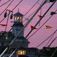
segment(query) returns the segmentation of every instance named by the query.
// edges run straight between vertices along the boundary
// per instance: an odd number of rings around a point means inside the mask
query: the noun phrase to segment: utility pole
[[[7,16],[7,11],[9,11],[7,20],[6,24],[7,24],[5,28],[5,32],[6,32],[7,27],[8,23],[9,16],[12,11],[13,14],[13,11],[7,9],[4,15],[5,19]],[[1,47],[3,48],[5,39],[6,38],[5,35],[2,39],[1,43]],[[12,13],[10,17],[11,17],[12,20]],[[3,49],[0,50],[2,51]],[[5,34],[5,33],[4,33],[4,34]]]
[[[8,10],[8,13],[9,11],[7,20],[6,24],[8,25],[8,21],[10,13],[12,13],[10,17],[11,20],[13,16],[13,11],[7,9],[6,12],[6,14],[4,15],[6,18],[7,12]],[[6,32],[7,27],[6,25],[5,30]]]

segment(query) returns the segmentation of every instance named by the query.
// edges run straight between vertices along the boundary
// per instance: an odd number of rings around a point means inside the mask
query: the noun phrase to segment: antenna
[[[19,9],[18,7],[18,11],[19,13]]]

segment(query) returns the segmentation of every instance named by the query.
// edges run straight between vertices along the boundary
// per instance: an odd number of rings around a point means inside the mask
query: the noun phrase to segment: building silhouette
[[[13,55],[12,57],[38,57],[38,49],[33,47],[30,48],[28,46],[30,42],[28,41],[28,39],[25,38],[24,36],[24,29],[16,39],[13,44],[10,46],[10,48],[6,51],[6,53],[3,55],[5,57],[9,56],[18,47],[17,51]],[[14,14],[14,21],[13,22],[15,23],[11,26],[12,27],[12,31],[8,33],[7,37],[6,36],[4,42],[3,46],[1,46],[1,42],[0,45],[2,48],[1,48],[1,52],[0,53],[3,51],[18,34],[24,26],[23,24],[23,14],[21,14],[18,9],[18,12]],[[3,35],[3,33],[5,34],[5,33],[7,33],[7,32],[4,31],[0,33],[1,34]],[[23,43],[20,45],[21,42]],[[22,41],[23,41],[23,42]],[[19,46],[19,47],[18,46]]]

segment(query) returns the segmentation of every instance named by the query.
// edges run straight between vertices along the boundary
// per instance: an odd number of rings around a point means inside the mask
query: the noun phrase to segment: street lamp
[[[26,55],[26,51],[24,50],[18,50],[17,55]]]
[[[9,12],[8,16],[9,15],[11,11],[10,19],[14,18],[13,17],[13,11],[7,9],[4,15],[5,19],[7,16],[7,11],[9,11]]]

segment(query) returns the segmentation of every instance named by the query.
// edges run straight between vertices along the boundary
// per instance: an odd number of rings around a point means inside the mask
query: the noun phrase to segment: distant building
[[[27,39],[25,39],[25,37],[24,37],[24,29],[17,38],[7,52],[4,54],[4,57],[6,57],[9,56],[19,46],[18,50],[14,54],[12,57],[38,57],[38,49],[37,48],[28,48],[28,46],[30,42]],[[21,31],[21,29],[25,26],[23,25],[23,14],[22,14],[18,11],[17,13],[14,14],[14,24],[12,25],[13,28],[12,28],[12,32],[9,32],[9,34],[7,36],[6,40],[4,41],[4,44],[2,48],[3,48],[4,51],[5,47],[9,45],[10,42],[18,35],[18,33]],[[23,43],[20,45],[20,43],[23,41]],[[0,43],[0,46],[1,46],[1,43]],[[20,46],[19,45],[20,45]]]
[[[56,50],[57,48],[57,47],[42,47],[44,48],[40,51],[38,56],[40,57],[57,57],[57,50]],[[56,51],[55,53],[54,54],[55,49]],[[53,55],[54,56],[52,56],[52,55]]]

